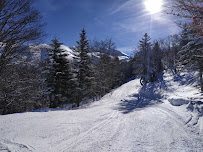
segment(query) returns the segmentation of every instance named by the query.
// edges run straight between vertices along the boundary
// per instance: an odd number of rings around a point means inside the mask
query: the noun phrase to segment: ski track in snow
[[[190,127],[187,124],[190,119],[183,118],[181,114],[174,110],[177,107],[174,107],[167,102],[151,105],[141,108],[136,108],[126,113],[120,109],[121,103],[127,99],[137,100],[131,97],[138,92],[141,87],[138,80],[134,80],[125,84],[106,95],[99,101],[93,103],[89,106],[77,110],[41,112],[30,112],[0,116],[0,151],[3,152],[82,152],[106,152],[110,151],[115,152],[192,152],[203,152],[203,138],[202,134],[195,131]]]

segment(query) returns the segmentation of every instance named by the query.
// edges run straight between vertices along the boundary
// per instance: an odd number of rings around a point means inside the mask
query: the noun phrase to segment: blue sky
[[[36,6],[40,11],[44,17],[44,20],[47,24],[45,28],[48,35],[46,39],[45,43],[50,43],[50,41],[53,37],[57,37],[61,42],[68,46],[76,45],[76,41],[79,40],[79,34],[84,26],[87,32],[88,39],[95,40],[102,40],[111,38],[116,43],[117,49],[122,51],[127,54],[131,55],[138,44],[139,40],[143,37],[144,33],[147,33],[151,36],[152,40],[157,39],[164,37],[168,35],[177,33],[179,29],[174,22],[168,15],[161,13],[151,15],[146,11],[144,3],[145,0],[36,0]]]

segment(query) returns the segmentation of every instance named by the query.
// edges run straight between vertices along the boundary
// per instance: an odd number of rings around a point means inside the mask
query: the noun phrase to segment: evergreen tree
[[[78,56],[76,64],[77,74],[78,81],[77,98],[77,106],[79,106],[79,103],[86,97],[93,97],[94,93],[94,89],[93,89],[95,84],[94,82],[94,78],[93,67],[91,59],[88,55],[89,49],[89,42],[88,42],[85,29],[83,27],[82,32],[80,35],[80,41],[77,41],[78,46],[76,46],[76,51],[78,52]]]
[[[136,51],[133,58],[131,58],[129,63],[131,64],[131,74],[135,76],[135,77],[141,74],[142,74],[143,66],[141,54],[141,52],[138,52]]]
[[[51,48],[49,50],[48,49],[50,58],[47,60],[49,60],[49,64],[47,76],[46,80],[48,89],[48,93],[50,102],[50,106],[51,108],[55,108],[60,105],[64,103],[70,102],[71,97],[73,88],[72,89],[73,81],[72,77],[73,78],[70,64],[66,58],[67,55],[64,50],[60,48],[62,44],[55,38],[52,40],[52,44],[50,44]]]
[[[121,63],[118,57],[119,56],[115,56],[112,62],[112,82],[113,80],[112,84],[112,88],[120,86],[122,84],[123,84],[125,77],[123,72],[122,69]]]
[[[156,73],[158,73],[162,71],[163,70],[162,65],[162,60],[161,62],[162,58],[162,54],[161,50],[159,46],[159,44],[157,41],[154,45],[153,50],[152,48],[151,59],[151,65]]]
[[[180,47],[182,47],[186,45],[191,39],[190,35],[191,36],[190,32],[191,33],[192,32],[188,29],[190,29],[189,25],[185,24],[184,23],[183,29],[180,34]]]
[[[178,61],[182,62],[180,63],[190,68],[194,68],[198,70],[199,71],[199,75],[200,85],[201,91],[203,91],[203,50],[202,48],[203,44],[203,40],[199,38],[193,39],[195,40],[192,40],[186,44],[186,45],[182,47],[181,51],[179,53],[180,56],[180,60]]]
[[[190,26],[189,26],[185,24],[181,33],[180,42],[180,51],[178,52],[180,65],[181,64],[184,65],[184,68],[190,68],[195,69],[199,71],[199,75],[200,85],[201,91],[203,91],[203,54],[203,42],[202,38],[197,35],[194,30],[191,29]]]
[[[180,50],[180,36],[177,34],[173,35],[171,37],[171,46],[172,44],[171,51],[172,51],[171,56],[172,61],[170,62],[172,62],[172,66],[175,73],[177,73],[178,63],[178,57],[179,59],[178,53]]]
[[[102,53],[100,60],[97,65],[97,80],[98,84],[97,87],[100,91],[99,92],[101,96],[102,94],[102,96],[109,91],[112,87],[112,74],[111,59],[109,55],[105,53],[103,55]]]
[[[139,42],[140,54],[142,65],[142,73],[143,75],[147,75],[148,76],[151,71],[149,70],[151,70],[150,67],[150,57],[151,45],[150,41],[151,39],[146,32],[143,39],[142,37],[142,40]]]

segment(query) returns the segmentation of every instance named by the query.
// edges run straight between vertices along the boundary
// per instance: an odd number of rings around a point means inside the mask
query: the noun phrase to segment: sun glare
[[[147,0],[144,2],[147,12],[148,10],[150,14],[154,14],[160,12],[162,8],[163,3],[162,0]]]

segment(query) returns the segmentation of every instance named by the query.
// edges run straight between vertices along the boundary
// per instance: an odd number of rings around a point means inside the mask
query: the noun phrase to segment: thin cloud
[[[105,23],[98,17],[94,17],[94,19],[93,19],[96,24],[104,25],[103,24]]]
[[[155,14],[152,15],[147,12],[144,6],[143,1],[137,0],[129,0],[125,2],[114,8],[111,8],[110,11],[109,15],[119,16],[119,20],[114,22],[113,25],[115,29],[119,28],[126,32],[148,32],[152,34],[156,34],[157,33],[153,31],[157,31],[159,33],[165,32],[165,34],[175,34],[175,32],[179,31],[179,29],[177,25],[171,20],[170,16],[163,13],[162,12]]]
[[[133,10],[141,4],[139,0],[127,0],[129,1],[125,2],[122,4],[118,6],[114,7],[110,9],[109,15],[113,15],[117,13],[121,13],[120,12],[128,10],[129,12],[129,10]]]

